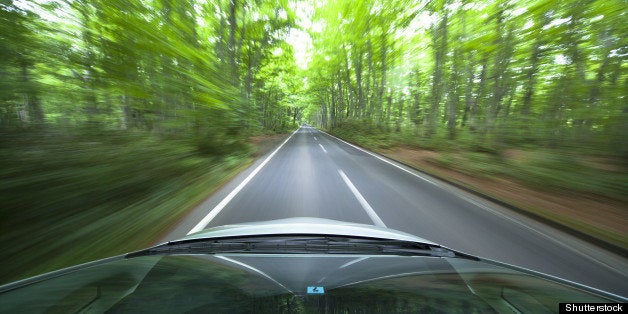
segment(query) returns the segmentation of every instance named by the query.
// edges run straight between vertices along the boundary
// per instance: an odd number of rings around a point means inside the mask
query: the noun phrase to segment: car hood
[[[552,312],[559,302],[607,302],[624,298],[541,274],[486,260],[457,254],[449,256],[420,256],[381,252],[344,254],[296,253],[207,252],[203,250],[221,241],[230,241],[253,236],[261,236],[305,238],[310,236],[344,236],[365,239],[387,239],[437,245],[413,235],[380,227],[316,218],[292,218],[271,221],[244,223],[207,229],[150,249],[57,271],[0,287],[0,312],[107,312],[205,312],[213,310],[219,312],[249,312],[256,309],[261,312],[344,312],[350,309],[360,312],[387,312],[404,309],[414,312],[439,311],[505,312],[514,309],[521,312]],[[189,250],[179,250],[187,245]]]
[[[377,226],[346,222],[328,219],[307,217],[298,217],[294,218],[290,218],[266,221],[241,223],[210,228],[188,235],[180,240],[191,240],[209,238],[235,237],[256,235],[276,235],[280,234],[284,235],[297,234],[320,234],[344,236],[378,238],[422,243],[434,245],[437,244],[428,240],[403,232],[387,228]]]

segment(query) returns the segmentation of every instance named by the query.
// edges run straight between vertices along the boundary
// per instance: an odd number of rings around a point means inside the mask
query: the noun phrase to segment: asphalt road
[[[296,217],[314,217],[384,226],[410,233],[453,249],[560,277],[628,297],[628,260],[542,224],[397,163],[344,142],[330,135],[310,127],[300,127],[276,150],[261,158],[202,204],[173,230],[165,240],[177,239],[193,231],[221,225]]]

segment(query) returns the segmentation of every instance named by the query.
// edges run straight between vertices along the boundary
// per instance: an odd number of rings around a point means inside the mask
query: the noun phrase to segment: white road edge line
[[[432,181],[417,174],[402,167],[383,158],[379,156],[352,144],[332,135],[319,130],[318,131],[320,132],[336,139],[350,146],[370,155],[397,168],[414,176],[432,184],[440,187],[440,185]]]
[[[246,185],[270,160],[292,137],[300,128],[298,128],[270,155],[252,172],[233,190],[218,204],[214,208],[194,227],[186,234],[188,235],[202,230],[216,217],[222,210]]]
[[[358,200],[362,206],[376,226],[387,227],[384,223],[365,199],[341,169],[338,169],[338,171],[343,180]]]
[[[561,241],[554,238],[549,235],[513,218],[506,215],[498,211],[494,210],[487,206],[469,198],[465,196],[457,195],[462,199],[496,215],[502,218],[510,221],[524,228],[536,233],[541,236],[551,241],[558,245],[563,247],[600,265],[610,270],[617,272],[621,274],[622,272],[614,267],[606,263],[601,261],[594,257],[584,253],[566,244]]]
[[[336,139],[348,145],[364,152],[399,169],[441,188],[449,191],[460,198],[494,214],[499,216],[503,219],[505,219],[515,223],[524,228],[532,231],[569,250],[587,258],[607,268],[616,272],[621,272],[615,268],[591,256],[569,246],[539,230],[506,215],[491,209],[489,207],[472,200],[467,197],[453,191],[419,175],[408,170],[385,159],[361,148],[325,132],[318,130],[317,131]]]
[[[322,150],[326,153],[327,153],[327,151],[320,143],[318,144]]]

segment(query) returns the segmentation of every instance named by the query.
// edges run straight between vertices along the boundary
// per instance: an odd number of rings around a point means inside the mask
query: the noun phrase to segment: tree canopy
[[[541,0],[519,1],[386,1],[368,0],[357,3],[350,1],[332,1],[318,7],[313,19],[324,27],[310,32],[314,41],[313,59],[308,70],[314,102],[318,109],[311,118],[328,128],[352,125],[358,130],[367,126],[382,132],[410,131],[417,137],[455,139],[462,133],[473,138],[476,143],[490,149],[513,145],[536,145],[556,147],[586,147],[610,153],[626,155],[628,147],[624,138],[628,133],[628,104],[625,100],[628,83],[626,72],[627,36],[625,3],[621,1],[553,1]]]
[[[285,42],[286,35],[295,25],[294,13],[287,2],[212,1],[176,1],[170,0],[138,1],[70,0],[54,2],[1,1],[0,12],[2,20],[0,73],[2,90],[0,102],[0,128],[7,130],[59,127],[80,128],[86,127],[97,130],[144,130],[160,135],[175,135],[196,139],[200,148],[212,153],[226,148],[241,136],[264,128],[274,131],[285,131],[295,123],[301,108],[288,100],[299,87],[295,84],[296,66],[291,46]]]
[[[23,1],[5,0],[0,3],[1,20],[0,54],[0,129],[17,130],[62,126],[125,130],[139,129],[161,135],[174,134],[195,139],[201,149],[211,152],[226,149],[241,135],[264,130],[285,131],[306,119],[328,129],[351,126],[365,131],[407,133],[417,137],[455,140],[463,136],[492,151],[508,145],[536,145],[552,147],[587,147],[617,155],[628,155],[628,145],[624,138],[628,131],[627,76],[626,72],[627,34],[625,2],[621,0],[579,0],[473,1],[461,0],[415,1],[397,0],[333,1],[149,0],[107,0]],[[296,65],[303,48],[290,37],[297,30],[311,39],[308,66]]]

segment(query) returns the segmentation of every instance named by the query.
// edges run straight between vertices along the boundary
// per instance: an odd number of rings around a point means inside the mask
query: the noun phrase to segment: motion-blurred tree
[[[323,125],[331,128],[341,125],[372,124],[381,131],[411,132],[427,137],[455,139],[459,133],[469,134],[479,146],[494,151],[512,145],[536,145],[567,148],[576,147],[613,154],[625,154],[627,145],[620,143],[618,135],[626,132],[626,96],[628,80],[625,69],[627,28],[621,20],[626,14],[621,1],[565,1],[558,3],[546,0],[512,1],[441,1],[416,2],[406,1],[363,1],[358,5],[341,1],[317,6],[316,22],[323,26],[320,32],[312,32],[315,56],[307,73],[311,78],[312,106],[319,108],[317,114]]]

